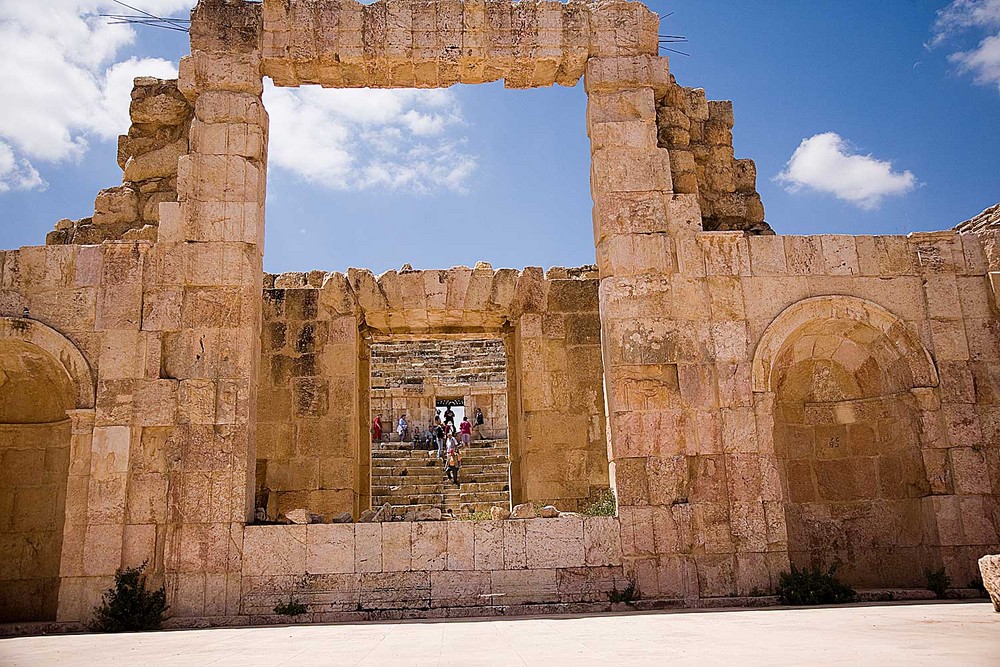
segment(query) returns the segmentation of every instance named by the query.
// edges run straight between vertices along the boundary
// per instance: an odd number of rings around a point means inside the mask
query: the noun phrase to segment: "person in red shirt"
[[[468,418],[464,417],[459,427],[462,446],[469,446],[471,439],[472,425]]]
[[[381,413],[374,418],[372,429],[373,441],[378,442],[382,442],[382,430]]]

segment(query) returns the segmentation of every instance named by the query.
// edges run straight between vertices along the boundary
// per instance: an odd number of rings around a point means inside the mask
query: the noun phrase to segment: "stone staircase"
[[[412,443],[387,442],[372,444],[372,506],[376,508],[389,502],[398,513],[402,511],[438,508],[444,511],[450,510],[456,515],[476,511],[487,511],[494,506],[510,507],[508,440],[474,440],[469,447],[463,448],[463,461],[460,473],[461,486],[457,487],[445,479],[443,462],[436,457],[436,450],[414,449]]]

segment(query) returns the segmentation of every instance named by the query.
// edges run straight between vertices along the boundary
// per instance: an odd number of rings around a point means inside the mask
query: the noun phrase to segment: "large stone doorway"
[[[389,502],[397,513],[434,509],[458,516],[488,511],[493,506],[510,507],[511,495],[509,435],[507,421],[507,355],[503,340],[494,338],[446,339],[439,340],[385,340],[371,344],[370,417],[380,416],[385,428],[382,439],[371,443],[371,504],[376,507]],[[445,478],[433,433],[436,417],[444,422],[450,408],[456,428],[466,416],[475,427],[477,410],[481,412],[483,424],[474,428],[469,446],[464,447],[459,485],[450,484]],[[400,417],[407,421],[408,431],[401,437],[398,427]]]

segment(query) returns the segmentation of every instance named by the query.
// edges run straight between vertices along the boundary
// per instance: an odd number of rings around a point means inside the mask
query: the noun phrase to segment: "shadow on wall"
[[[55,620],[58,599],[60,559],[63,534],[71,427],[65,411],[75,407],[74,391],[64,369],[55,358],[39,347],[23,341],[0,339],[0,622]]]

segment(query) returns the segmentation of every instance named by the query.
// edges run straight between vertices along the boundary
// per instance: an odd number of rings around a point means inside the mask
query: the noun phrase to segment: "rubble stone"
[[[978,564],[983,583],[989,594],[996,612],[1000,613],[1000,556],[994,555],[987,555],[979,559]]]

